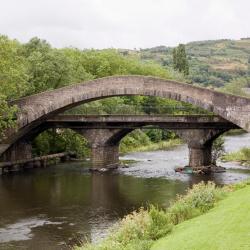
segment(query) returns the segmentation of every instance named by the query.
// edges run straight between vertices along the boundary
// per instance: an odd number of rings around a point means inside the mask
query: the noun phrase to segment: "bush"
[[[149,238],[153,240],[156,240],[166,235],[170,232],[172,231],[173,225],[168,214],[163,210],[155,207],[151,205],[151,206],[148,212],[150,217],[151,221],[149,225],[148,232]]]
[[[164,211],[152,206],[147,210],[141,208],[138,212],[134,212],[128,215],[118,224],[111,230],[109,237],[100,244],[95,246],[90,244],[85,245],[83,249],[90,250],[106,250],[110,249],[115,250],[145,250],[150,248],[154,240],[158,239],[164,236],[169,233],[172,229],[172,225],[167,214]]]
[[[153,143],[151,142],[150,138],[147,136],[148,135],[138,128],[130,133],[121,140],[120,147],[121,152],[123,153],[135,150],[137,148],[142,145],[147,146]]]
[[[250,163],[250,148],[247,148],[245,147],[240,150],[236,152],[232,152],[227,154],[222,157],[222,160],[227,161],[238,161],[244,163],[242,162],[246,162],[246,164]]]
[[[224,196],[227,190],[223,188],[216,188],[215,184],[211,182],[207,183],[201,182],[200,184],[194,185],[192,189],[189,189],[186,195],[182,196],[178,196],[177,200],[166,210],[160,209],[152,205],[146,210],[142,208],[137,212],[134,212],[128,215],[110,231],[110,235],[98,245],[88,244],[76,249],[95,250],[149,250],[154,241],[168,234],[172,231],[173,226],[186,220],[194,217],[206,212],[214,206],[214,204]]]
[[[245,147],[241,150],[245,158],[245,160],[250,160],[250,148],[247,148]]]
[[[216,201],[220,200],[225,192],[222,188],[216,188],[214,183],[210,182],[206,183],[202,182],[201,183],[194,185],[192,189],[189,189],[185,196],[178,196],[177,200],[172,204],[168,210],[172,220],[173,224],[178,224],[186,220],[202,214],[206,212],[213,207]]]
[[[88,144],[85,138],[78,134],[72,130],[68,129],[50,129],[38,135],[33,142],[33,154],[37,156],[44,155],[52,153],[69,152],[71,151],[76,153],[78,157],[85,157],[89,155],[89,151]]]
[[[225,142],[224,138],[221,136],[219,137],[213,142],[212,151],[212,163],[216,165],[216,161],[222,156],[225,154],[224,142]]]

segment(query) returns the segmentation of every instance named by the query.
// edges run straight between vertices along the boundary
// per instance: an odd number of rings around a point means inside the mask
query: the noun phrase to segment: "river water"
[[[121,158],[127,160],[136,160],[137,162],[132,164],[127,168],[122,168],[111,173],[99,174],[90,174],[87,170],[90,163],[84,162],[59,164],[45,169],[36,169],[12,175],[0,176],[0,249],[31,249],[42,250],[67,249],[76,244],[87,240],[97,241],[104,237],[110,227],[126,214],[142,206],[152,203],[164,207],[168,206],[169,202],[175,198],[177,194],[183,194],[188,187],[202,180],[212,180],[219,184],[234,183],[250,177],[250,168],[240,166],[236,163],[219,163],[227,168],[227,172],[209,176],[195,176],[175,173],[174,168],[178,166],[185,166],[188,162],[188,153],[187,146],[183,145],[170,150],[127,154]],[[227,136],[225,146],[227,152],[234,151],[246,146],[250,147],[250,133],[236,136]]]

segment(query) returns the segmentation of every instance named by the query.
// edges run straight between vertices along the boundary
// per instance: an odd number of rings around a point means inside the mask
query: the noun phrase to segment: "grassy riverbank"
[[[247,132],[242,129],[233,129],[231,130],[230,130],[224,133],[224,136],[228,135],[227,136],[241,135],[247,133]]]
[[[230,161],[235,161],[239,162],[243,165],[250,166],[250,148],[242,148],[242,149],[236,152],[228,153],[221,157],[222,160],[225,161],[229,162]]]
[[[177,139],[170,139],[166,141],[161,141],[157,143],[151,143],[147,145],[140,145],[136,147],[132,146],[134,145],[128,146],[130,145],[123,146],[120,148],[122,154],[131,152],[135,152],[152,151],[164,149],[170,149],[174,147],[182,144],[183,143],[181,139],[175,138]]]
[[[180,224],[175,227],[172,233],[156,242],[151,249],[154,250],[163,250],[167,249],[176,250],[181,250],[185,249],[190,250],[200,249],[205,250],[246,250],[250,249],[250,237],[249,233],[250,223],[250,186],[245,187],[245,188],[232,192],[227,198],[220,202],[211,210],[206,214],[196,218],[187,221]]]
[[[212,183],[205,184],[203,183],[199,183],[189,190],[185,196],[179,196],[175,202],[167,209],[160,209],[152,206],[146,210],[142,209],[127,216],[123,219],[116,226],[111,229],[109,236],[100,243],[96,245],[92,244],[87,244],[81,247],[75,248],[78,250],[133,250],[144,250],[151,249],[152,245],[156,249],[177,249],[174,247],[169,247],[164,243],[169,239],[164,237],[162,241],[156,242],[159,239],[168,235],[174,237],[176,231],[179,225],[182,225],[184,221],[190,220],[191,224],[193,218],[203,214],[213,208],[222,205],[217,205],[217,202],[227,197],[230,192],[236,189],[235,187],[230,187],[218,188]],[[243,208],[246,199],[248,198],[239,196],[239,202]],[[198,231],[194,234],[189,234],[187,238],[191,239],[200,235]],[[185,248],[185,244],[182,245],[182,249],[204,249],[202,248]],[[226,239],[228,235],[222,235],[221,241]],[[247,184],[238,185],[236,186],[242,188],[248,185]],[[248,186],[246,194],[250,195],[250,188]],[[212,223],[218,223],[218,220],[209,222]],[[214,250],[219,248],[210,248]],[[236,198],[238,195],[236,190],[236,192]],[[206,237],[205,233],[202,237]],[[232,220],[233,224],[236,221]],[[222,224],[226,227],[227,224]],[[237,212],[235,208],[233,211]],[[204,216],[201,216],[197,218],[201,218]],[[208,239],[209,242],[212,239]]]

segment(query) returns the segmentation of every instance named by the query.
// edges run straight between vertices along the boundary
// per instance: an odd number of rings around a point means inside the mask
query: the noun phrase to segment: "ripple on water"
[[[126,214],[144,205],[150,203],[165,207],[179,194],[183,194],[188,187],[202,180],[212,180],[219,184],[231,183],[243,180],[250,176],[250,169],[234,163],[220,163],[228,169],[228,172],[206,176],[198,176],[175,173],[174,168],[188,164],[188,149],[186,145],[182,145],[171,150],[164,150],[151,152],[132,153],[120,158],[138,161],[127,168],[122,168],[112,173],[100,174],[90,174],[87,170],[90,166],[88,161],[83,168],[83,163],[66,163],[44,169],[37,169],[25,172],[21,175],[11,175],[0,178],[0,249],[8,250],[17,249],[35,249],[39,250],[50,249],[56,250],[69,249],[74,245],[87,239],[97,241],[104,237],[110,227]],[[244,146],[250,146],[250,134],[226,137],[226,151],[235,151]]]
[[[64,223],[62,222],[52,222],[47,219],[45,219],[33,217],[34,218],[29,218],[20,220],[15,223],[7,225],[3,228],[0,228],[0,243],[4,243],[12,241],[22,241],[31,239],[33,235],[32,233],[32,229],[38,227],[40,227],[46,225],[58,225]]]
[[[176,173],[174,169],[177,167],[188,165],[188,149],[186,145],[182,145],[170,150],[163,150],[151,152],[137,152],[128,154],[120,158],[123,160],[133,160],[138,162],[133,163],[129,168],[123,168],[119,170],[119,173],[132,176],[143,178],[162,178],[174,180],[187,181],[194,183],[203,180],[210,180],[215,182],[219,184],[227,184],[232,183],[243,180],[249,178],[250,172],[250,168],[242,166],[236,162],[224,163],[226,162],[219,162],[219,164],[228,170],[224,173],[220,173],[209,176],[193,176],[185,174]],[[225,136],[225,151],[230,152],[238,150],[243,147],[250,147],[250,133],[245,134],[234,136]]]

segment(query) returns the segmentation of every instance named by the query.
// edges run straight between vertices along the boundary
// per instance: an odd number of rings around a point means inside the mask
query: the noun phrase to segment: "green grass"
[[[123,218],[116,226],[112,228],[109,235],[102,241],[98,244],[87,244],[75,249],[80,250],[149,250],[154,242],[158,239],[165,236],[171,232],[175,225],[189,219],[193,218],[202,214],[213,208],[217,201],[224,198],[229,189],[221,188],[217,188],[214,183],[210,182],[206,184],[202,182],[193,186],[192,190],[190,188],[185,196],[178,196],[176,200],[172,203],[170,207],[166,209],[160,209],[151,205],[148,209],[141,209],[130,214]],[[237,187],[242,189],[242,185]]]
[[[242,148],[242,149],[236,152],[229,153],[221,157],[222,160],[227,161],[237,161],[243,163],[245,163],[245,165],[250,165],[250,148]]]
[[[166,149],[170,149],[174,147],[182,144],[183,142],[180,140],[182,139],[170,139],[166,141],[162,141],[157,143],[150,143],[149,145],[141,146],[134,147],[134,146],[129,147],[131,146],[126,145],[126,147],[123,147],[121,151],[124,155],[124,153],[135,152],[153,151],[157,150]]]
[[[152,246],[151,250],[230,250],[250,250],[250,186],[247,186],[242,189],[236,191],[230,194],[227,198],[220,202],[212,209],[207,213],[203,215],[184,222],[174,227],[173,232],[167,236],[159,240]]]
[[[247,133],[242,129],[233,129],[228,131],[223,134],[224,136],[227,135],[229,136],[234,135],[239,135]]]

